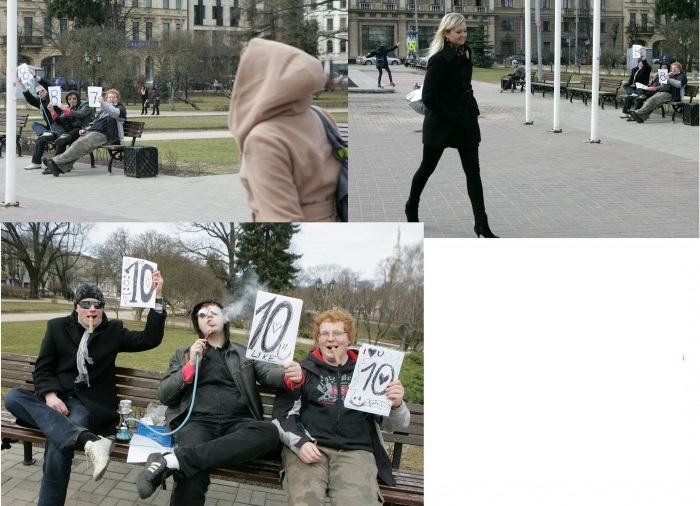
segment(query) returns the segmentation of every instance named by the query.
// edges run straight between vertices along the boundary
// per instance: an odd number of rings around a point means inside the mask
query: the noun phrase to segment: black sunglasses
[[[103,301],[96,301],[82,300],[78,302],[79,306],[84,309],[88,309],[92,306],[93,306],[97,309],[101,309],[105,306]]]

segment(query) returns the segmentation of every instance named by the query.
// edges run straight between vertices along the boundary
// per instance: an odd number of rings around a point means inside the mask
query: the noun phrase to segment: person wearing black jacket
[[[466,176],[468,193],[475,219],[474,231],[478,237],[482,236],[492,238],[496,237],[490,229],[486,212],[479,164],[478,147],[481,139],[478,121],[479,109],[473,94],[471,83],[472,72],[471,49],[465,45],[467,34],[465,18],[461,14],[451,13],[443,17],[430,48],[428,65],[422,92],[425,115],[423,126],[423,158],[420,166],[413,177],[409,197],[404,208],[408,222],[419,222],[418,210],[421,193],[435,169],[446,147],[458,148],[463,170]]]
[[[54,118],[52,114],[52,107],[48,93],[49,83],[42,78],[38,80],[35,89],[37,96],[33,95],[19,78],[17,78],[18,86],[23,90],[23,94],[28,104],[38,109],[41,113],[44,123],[34,122],[32,125],[32,129],[37,136],[32,156],[32,162],[23,169],[30,170],[41,168],[42,156],[48,142],[52,141],[55,137],[50,128],[54,122]],[[34,70],[29,69],[30,73],[35,76]]]
[[[347,348],[355,341],[355,329],[351,316],[343,310],[334,309],[320,313],[314,320],[315,348],[301,364],[303,377],[299,385],[286,384],[287,389],[278,391],[273,408],[273,423],[277,425],[284,446],[282,457],[285,472],[283,483],[289,506],[308,506],[323,505],[327,494],[333,504],[345,506],[368,506],[382,503],[377,478],[389,485],[395,485],[390,461],[384,448],[380,426],[389,430],[404,430],[409,426],[410,412],[403,401],[404,389],[399,379],[390,383],[384,392],[392,406],[388,418],[344,407],[344,399],[351,381],[358,353]]]
[[[116,358],[119,353],[144,351],[157,347],[163,339],[166,314],[159,300],[164,282],[158,270],[153,273],[153,283],[157,297],[155,310],[149,311],[144,331],[133,331],[126,329],[121,320],[109,320],[104,314],[104,296],[97,286],[88,284],[78,287],[74,299],[74,311],[68,316],[49,320],[33,374],[34,392],[20,388],[10,389],[5,398],[5,406],[21,423],[40,428],[46,438],[43,472],[38,502],[39,506],[58,506],[64,504],[75,450],[84,450],[87,457],[93,464],[93,480],[99,480],[106,470],[113,441],[100,435],[112,434],[119,421],[116,388]]]
[[[287,380],[292,384],[301,380],[301,368],[296,361],[283,366],[246,359],[246,346],[230,341],[229,323],[224,317],[223,307],[216,300],[205,300],[195,305],[191,313],[192,326],[199,338],[190,346],[178,349],[171,359],[169,368],[161,380],[159,391],[160,401],[167,406],[166,421],[172,429],[183,427],[174,435],[177,446],[171,454],[152,453],[148,457],[145,467],[136,478],[137,491],[142,499],[150,497],[167,476],[174,473],[175,486],[171,495],[170,505],[195,506],[204,504],[209,483],[209,468],[240,464],[279,451],[279,439],[277,430],[271,422],[263,421],[263,409],[256,383],[279,387]],[[201,357],[197,382],[196,400],[190,420],[182,427],[193,396],[197,357]]]
[[[395,87],[388,62],[388,53],[398,48],[398,44],[391,48],[387,48],[383,43],[374,51],[368,53],[367,57],[376,57],[376,67],[379,73],[378,78],[378,87],[381,88],[382,70],[386,70],[390,81],[390,85]]]
[[[645,51],[642,51],[642,55],[638,62],[638,66],[632,69],[628,82],[624,84],[623,88],[627,95],[624,100],[621,118],[627,118],[630,110],[636,98],[643,94],[642,90],[638,89],[635,85],[637,83],[643,84],[644,86],[648,86],[651,71],[651,67],[646,60]]]
[[[683,71],[681,62],[673,62],[665,84],[661,84],[661,80],[659,80],[659,85],[647,87],[647,92],[654,94],[646,99],[641,107],[635,111],[630,111],[630,118],[640,123],[642,123],[647,120],[652,111],[664,103],[672,101],[675,102],[682,102],[687,84],[687,76]]]

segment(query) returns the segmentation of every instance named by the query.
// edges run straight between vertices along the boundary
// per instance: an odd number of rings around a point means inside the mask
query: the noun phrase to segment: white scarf
[[[90,387],[89,376],[87,369],[86,363],[92,365],[93,365],[93,359],[88,354],[87,344],[90,334],[86,327],[81,339],[76,357],[76,361],[79,374],[74,383],[86,382],[87,386]],[[84,327],[81,321],[81,325]]]

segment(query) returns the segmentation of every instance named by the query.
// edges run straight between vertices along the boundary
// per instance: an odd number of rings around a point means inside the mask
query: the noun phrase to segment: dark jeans
[[[191,421],[175,435],[177,445],[174,452],[179,462],[181,472],[174,474],[175,483],[170,502],[172,506],[188,506],[203,505],[209,484],[209,468],[240,464],[269,454],[279,448],[279,434],[273,423],[247,419],[243,419],[227,425],[211,422]]]
[[[160,104],[159,101],[155,101],[153,104],[152,109],[152,115],[155,114],[159,115],[160,114],[159,107]]]
[[[32,163],[37,164],[41,163],[42,156],[46,148],[46,145],[54,139],[52,138],[42,137],[40,133],[38,138],[35,142],[34,149],[32,155]]]
[[[391,84],[393,80],[391,72],[388,65],[383,67],[378,67],[379,74],[378,79],[378,86],[381,86],[382,72],[383,68],[387,73]]]
[[[142,109],[141,114],[147,114],[148,112],[148,100],[147,98],[142,96],[141,100],[142,102]]]
[[[59,155],[66,151],[67,147],[80,137],[79,133],[80,129],[75,129],[67,132],[63,135],[68,135],[71,137],[60,137],[55,141],[56,155]]]
[[[40,429],[47,439],[44,455],[43,474],[38,502],[38,506],[60,506],[64,504],[71,472],[71,466],[78,435],[85,430],[88,423],[89,413],[79,400],[71,398],[64,401],[70,413],[67,417],[48,407],[44,402],[31,392],[18,388],[10,390],[6,395],[5,406],[17,418]]]
[[[478,154],[478,147],[472,148],[462,148],[458,149],[459,154],[467,182],[467,188],[474,216],[478,220],[486,215],[485,208],[482,182],[480,176],[480,170]],[[429,178],[435,170],[445,148],[438,148],[423,145],[423,159],[420,166],[413,177],[409,199],[410,202],[417,203]]]

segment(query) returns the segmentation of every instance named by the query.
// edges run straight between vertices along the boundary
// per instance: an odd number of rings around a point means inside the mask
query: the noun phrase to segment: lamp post
[[[683,47],[684,51],[685,69],[686,73],[688,67],[690,55],[689,50],[689,48],[692,44],[692,39],[690,38],[684,40],[681,36],[681,38],[679,38],[679,44]]]
[[[362,314],[364,314],[365,310],[363,305],[362,304],[358,305],[355,312],[356,314],[356,323],[357,321],[356,329],[356,333],[357,339],[355,340],[357,341],[359,346],[359,326],[361,319]]]
[[[96,71],[97,65],[101,64],[102,58],[100,54],[97,52],[93,58],[86,52],[84,56],[84,60],[87,66],[91,66],[92,74],[92,86],[95,86],[96,75]]]

